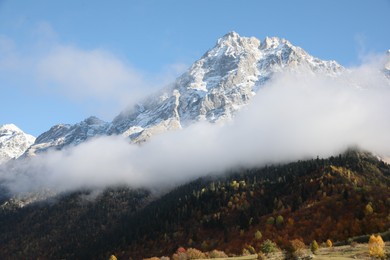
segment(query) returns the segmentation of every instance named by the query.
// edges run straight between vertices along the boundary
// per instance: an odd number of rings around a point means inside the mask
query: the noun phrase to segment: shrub
[[[172,260],[187,260],[188,258],[186,253],[175,253],[174,255],[173,253]]]
[[[110,260],[117,260],[117,257],[115,255],[111,255],[109,259]]]
[[[186,249],[182,247],[179,247],[176,252],[179,254],[180,253],[185,253],[186,251]]]
[[[243,256],[247,256],[251,254],[250,253],[248,249],[244,248],[243,247],[242,254]]]
[[[251,245],[247,245],[246,248],[249,252],[251,254],[256,254],[256,252],[255,248]]]
[[[333,245],[332,241],[329,239],[327,239],[326,242],[326,246],[329,248],[331,248]]]
[[[385,245],[381,236],[380,235],[376,236],[371,234],[368,245],[370,255],[376,257],[384,258],[385,254],[384,247]]]
[[[262,233],[258,230],[257,230],[254,235],[256,241],[257,241],[261,240],[262,236]]]
[[[225,252],[216,250],[212,250],[214,251],[209,252],[209,257],[212,258],[227,258],[228,256]]]
[[[316,253],[317,250],[318,252],[319,246],[316,240],[313,240],[311,244],[310,248],[313,253]]]
[[[275,243],[272,241],[268,239],[266,240],[262,243],[261,247],[260,247],[262,252],[267,253],[267,254],[270,253],[278,251],[278,247],[277,247],[276,243]]]
[[[302,241],[298,239],[295,239],[290,241],[290,247],[291,251],[295,257],[300,257],[304,256],[306,248],[306,246],[303,241]]]
[[[248,245],[246,244],[244,248],[243,250],[242,248],[242,254],[245,255],[252,255],[256,254],[256,251],[254,247],[250,245]]]
[[[201,251],[197,249],[193,248],[188,248],[186,252],[188,259],[206,259],[206,254]]]

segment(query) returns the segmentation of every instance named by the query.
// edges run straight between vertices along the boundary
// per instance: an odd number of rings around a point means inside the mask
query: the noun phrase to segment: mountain
[[[0,164],[4,163],[12,159],[15,159],[22,155],[34,142],[36,138],[31,135],[25,133],[20,129],[16,126],[12,124],[6,124],[0,126]]]
[[[310,55],[300,48],[293,45],[287,40],[275,37],[266,38],[262,41],[255,38],[240,37],[236,32],[231,32],[219,39],[214,47],[208,51],[171,85],[128,110],[122,112],[109,123],[104,122],[94,117],[85,120],[75,125],[56,125],[46,132],[39,136],[34,144],[28,151],[27,155],[33,155],[51,148],[60,149],[69,145],[76,145],[94,136],[107,135],[122,135],[137,143],[146,141],[153,135],[173,129],[180,129],[198,121],[220,122],[231,119],[238,110],[248,104],[259,88],[272,77],[274,73],[286,70],[297,70],[303,66],[314,73],[321,73],[331,76],[337,76],[345,69],[334,61],[323,61]]]
[[[34,144],[26,151],[26,155],[29,156],[34,155],[36,151],[42,152],[50,148],[60,149],[65,146],[71,144],[76,145],[84,141],[93,136],[102,135],[106,134],[107,129],[109,126],[109,124],[93,116],[88,118],[81,122],[74,125],[65,124],[61,124],[53,126],[50,130],[42,134],[37,137]]]
[[[6,189],[13,178],[0,179],[0,259],[22,259],[29,258],[52,259],[106,259],[113,253],[121,259],[140,259],[153,256],[170,255],[179,247],[192,247],[207,251],[215,249],[222,250],[231,255],[243,254],[243,249],[259,252],[268,239],[276,242],[279,247],[288,250],[291,239],[300,239],[307,245],[315,239],[320,243],[329,239],[339,243],[356,240],[358,236],[387,231],[390,227],[390,166],[369,153],[353,150],[324,159],[311,159],[279,165],[270,165],[259,168],[245,165],[232,169],[222,174],[199,178],[169,190],[159,191],[116,186],[100,190],[96,188],[86,188],[59,193],[47,190],[31,194],[13,194]],[[235,31],[223,37],[171,85],[144,100],[130,109],[123,111],[110,122],[105,122],[95,117],[90,117],[76,124],[59,124],[40,135],[23,154],[28,157],[45,151],[78,145],[96,136],[120,135],[135,143],[141,143],[158,134],[173,129],[180,129],[200,121],[215,123],[228,121],[254,97],[259,89],[277,73],[284,71],[300,72],[303,66],[306,71],[336,77],[344,72],[344,68],[333,61],[323,61],[312,56],[286,40],[274,37],[261,41],[255,38],[240,37]],[[9,140],[16,128],[8,125],[1,140]],[[26,163],[26,169],[15,173],[22,178],[29,172],[29,160],[17,161],[13,163]],[[112,165],[107,165],[106,172],[109,179],[112,171]],[[95,172],[91,171],[89,176],[93,179]],[[22,184],[30,185],[29,179]],[[11,158],[17,158],[21,152]],[[25,145],[24,150],[32,143]]]

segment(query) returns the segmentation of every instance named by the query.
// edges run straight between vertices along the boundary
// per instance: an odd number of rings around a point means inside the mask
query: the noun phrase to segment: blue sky
[[[304,49],[312,55],[327,60],[335,60],[347,67],[358,66],[366,56],[385,52],[390,46],[389,18],[390,0],[362,1],[357,0],[325,1],[320,0],[276,1],[247,0],[243,1],[216,0],[116,1],[50,1],[41,0],[9,1],[0,0],[0,124],[14,123],[23,130],[36,136],[58,123],[76,123],[91,115],[95,115],[109,122],[124,107],[149,90],[161,87],[171,81],[214,45],[217,39],[230,31],[236,31],[242,36],[254,36],[262,40],[266,36],[277,36],[285,38]]]

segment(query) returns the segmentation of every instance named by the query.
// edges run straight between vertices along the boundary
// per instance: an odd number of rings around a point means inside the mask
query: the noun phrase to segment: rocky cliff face
[[[29,156],[33,155],[37,152],[41,152],[45,151],[50,148],[60,149],[67,145],[76,145],[86,140],[91,137],[105,134],[109,124],[95,117],[89,117],[83,121],[74,125],[64,124],[55,125],[51,129],[37,137],[34,144],[26,151],[26,155]]]

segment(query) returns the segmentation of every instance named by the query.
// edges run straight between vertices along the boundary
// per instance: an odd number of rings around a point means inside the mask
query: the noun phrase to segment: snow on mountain
[[[76,145],[86,140],[91,137],[106,134],[107,129],[109,124],[95,117],[89,117],[83,121],[74,125],[64,124],[55,125],[51,129],[37,137],[34,144],[25,152],[27,156],[35,155],[36,152],[42,152],[50,148],[60,149],[65,146],[70,145]]]
[[[198,121],[218,122],[231,119],[235,113],[248,103],[260,87],[271,78],[274,73],[286,70],[295,70],[302,67],[307,68],[314,73],[323,73],[330,76],[336,76],[345,69],[334,61],[323,61],[310,55],[300,48],[293,45],[287,40],[275,37],[267,38],[262,42],[254,37],[242,37],[234,32],[230,32],[218,40],[215,46],[208,51],[171,85],[128,110],[121,112],[110,124],[93,117],[74,125],[56,125],[38,137],[32,147],[27,152],[27,156],[52,148],[59,149],[68,145],[76,145],[94,136],[103,135],[122,135],[137,143],[146,141],[153,135],[173,129],[180,129]]]
[[[16,126],[12,124],[6,124],[0,126],[0,164],[4,163],[12,159],[15,159],[22,155],[35,141],[35,137],[25,133]]]

